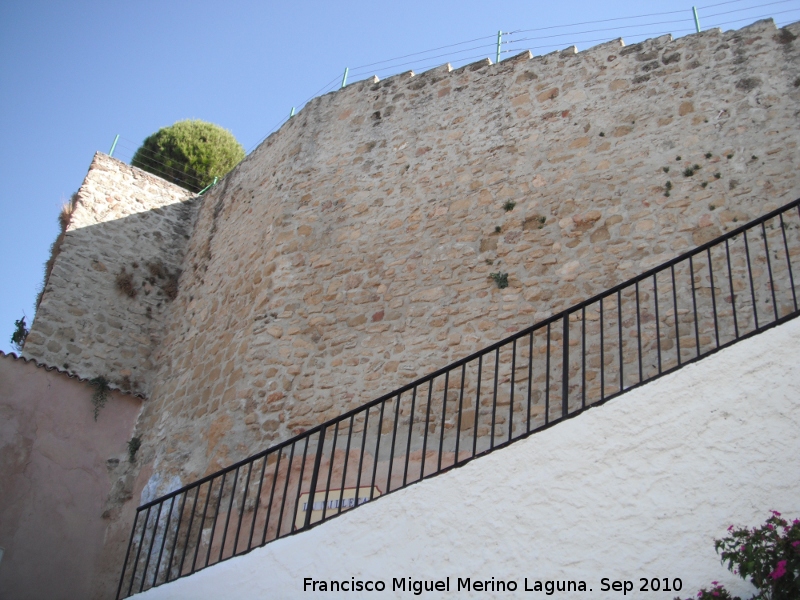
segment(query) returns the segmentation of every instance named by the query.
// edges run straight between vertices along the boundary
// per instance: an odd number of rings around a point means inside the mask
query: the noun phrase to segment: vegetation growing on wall
[[[222,177],[244,158],[246,152],[230,131],[213,124],[199,120],[184,120],[162,129],[145,139],[142,145],[136,152],[131,162],[132,165],[152,173],[182,187],[196,192],[201,190],[213,182],[215,177]]]
[[[178,286],[181,270],[172,271],[160,260],[144,263],[149,273],[142,282],[145,296],[149,295],[153,288],[148,286],[159,286],[161,291],[168,301],[172,301],[178,296]],[[121,267],[115,278],[115,285],[118,291],[130,298],[138,297],[139,289],[136,285],[136,269],[140,268],[137,261],[130,264],[132,271],[128,271],[125,266]],[[146,307],[147,318],[152,318],[152,307]]]
[[[23,348],[25,340],[29,332],[25,320],[24,316],[19,320],[15,320],[15,329],[10,341],[17,351],[21,352]]]
[[[105,377],[101,375],[90,380],[89,382],[95,389],[91,399],[94,409],[94,419],[96,422],[100,411],[107,402],[110,391],[109,382]]]
[[[148,280],[152,285],[156,285],[156,279],[161,280],[161,287],[164,294],[168,300],[172,301],[177,297],[178,291],[178,283],[181,272],[181,270],[171,271],[160,261],[146,263],[150,276]]]
[[[50,256],[45,264],[45,270],[43,282],[40,290],[37,295],[36,304],[36,308],[40,305],[49,277],[51,273],[56,259],[60,252],[61,248],[66,232],[68,226],[76,205],[78,196],[78,192],[74,192],[70,198],[62,207],[58,217],[58,221],[60,230],[58,236],[52,244],[50,250]]]
[[[508,273],[497,272],[490,274],[490,278],[495,282],[498,288],[502,289],[507,288],[509,284],[508,281]]]
[[[138,293],[134,285],[133,274],[128,272],[123,266],[116,276],[115,281],[116,286],[119,291],[131,298],[135,298]]]
[[[128,449],[129,462],[134,462],[138,451],[141,446],[141,438],[137,436],[133,436],[127,445]]]

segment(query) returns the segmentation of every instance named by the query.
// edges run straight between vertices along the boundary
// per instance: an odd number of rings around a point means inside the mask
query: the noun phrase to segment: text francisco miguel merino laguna
[[[567,591],[591,591],[584,581],[546,581],[530,580],[526,577],[521,588],[515,580],[497,580],[493,577],[487,580],[480,580],[457,577],[454,591],[464,591],[509,592],[520,591],[543,592],[548,595],[558,592]],[[325,592],[350,591],[375,591],[379,592],[387,590],[387,584],[381,580],[358,580],[354,578],[347,580],[315,580],[307,576],[303,581],[303,591]],[[391,591],[411,592],[415,595],[433,591],[446,592],[451,591],[451,576],[441,580],[415,580],[410,577],[404,578],[393,578],[391,584]]]

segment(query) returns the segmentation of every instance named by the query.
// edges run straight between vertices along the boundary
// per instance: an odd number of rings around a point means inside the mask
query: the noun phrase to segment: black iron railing
[[[800,262],[800,199],[518,333],[304,433],[138,508],[119,584],[118,599],[184,576],[279,538],[306,529],[368,501],[467,462],[545,428],[727,346],[798,315],[798,291],[792,267]]]

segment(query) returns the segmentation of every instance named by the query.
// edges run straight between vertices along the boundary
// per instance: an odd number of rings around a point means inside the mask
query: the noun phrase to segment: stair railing
[[[125,597],[190,574],[281,538],[307,529],[381,496],[451,469],[528,436],[798,315],[798,287],[792,268],[800,262],[800,203],[799,199],[494,344],[281,443],[139,507],[134,521],[116,598]]]

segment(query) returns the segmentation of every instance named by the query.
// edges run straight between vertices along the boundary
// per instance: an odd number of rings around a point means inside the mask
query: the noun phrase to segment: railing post
[[[120,600],[123,583],[128,564],[129,555],[135,533],[136,528],[141,510],[137,509],[134,522],[131,531],[131,535],[129,541],[123,566],[122,574],[121,574],[116,596],[116,600]]]
[[[701,32],[701,30],[697,8],[693,6],[692,8],[693,14],[696,30],[697,34]]]
[[[344,88],[346,85],[349,69],[349,67],[346,67],[344,72],[342,81],[341,86],[341,88]]]
[[[316,455],[309,494],[309,500],[304,522],[304,529],[309,527],[314,503],[314,499],[322,455],[326,430],[326,426],[323,426],[320,432],[319,442]],[[358,489],[356,492],[356,499],[358,496]]]
[[[292,107],[291,110],[289,117],[290,118],[292,118],[295,114],[295,107]]]
[[[140,586],[140,592],[142,591],[146,579],[150,561],[152,554],[152,550],[155,543],[156,536],[160,519],[160,516],[164,503],[163,501],[158,504],[158,509],[155,520],[153,532],[145,563]]]
[[[112,157],[120,136],[118,133],[115,137],[114,141],[111,148],[109,152],[109,156]]]
[[[635,298],[626,300],[628,304],[635,300],[636,329],[628,334],[630,338],[636,337],[636,348],[632,349],[638,354],[639,383],[643,383],[663,374],[671,372],[687,363],[708,355],[716,349],[726,347],[740,339],[736,308],[736,290],[740,288],[735,283],[739,283],[746,303],[746,286],[749,281],[755,329],[747,328],[743,336],[747,337],[773,325],[799,316],[796,289],[791,260],[792,250],[789,245],[786,232],[793,224],[784,222],[783,213],[796,212],[800,218],[800,199],[788,204],[679,256],[555,315],[472,355],[462,359],[375,400],[351,411],[308,432],[300,434],[276,447],[277,454],[263,529],[261,544],[265,543],[270,525],[274,499],[278,501],[280,510],[274,539],[279,538],[285,511],[292,510],[291,533],[298,530],[296,525],[300,499],[311,442],[314,436],[318,435],[318,447],[315,452],[308,503],[300,531],[310,527],[315,506],[316,487],[321,484],[325,489],[321,523],[327,516],[327,507],[338,438],[338,430],[349,417],[348,439],[346,445],[336,514],[343,512],[343,500],[344,488],[348,474],[352,480],[352,471],[348,471],[351,444],[357,447],[358,441],[353,442],[356,415],[364,414],[356,481],[356,496],[353,506],[359,506],[361,481],[366,460],[365,451],[368,437],[370,412],[380,406],[380,415],[376,430],[377,439],[374,455],[372,479],[370,485],[369,500],[373,500],[382,440],[382,430],[387,402],[396,402],[388,471],[386,478],[386,494],[395,491],[392,487],[393,460],[401,460],[402,455],[395,457],[395,445],[399,421],[401,417],[400,403],[402,394],[409,390],[413,390],[408,422],[408,429],[402,487],[406,486],[413,438],[418,439],[414,432],[417,409],[416,398],[418,388],[428,385],[426,413],[422,433],[422,449],[419,479],[424,479],[427,453],[427,438],[435,434],[436,420],[430,422],[435,381],[444,374],[443,416],[438,449],[439,456],[435,471],[427,476],[436,475],[443,468],[444,426],[446,420],[449,385],[449,373],[461,367],[461,379],[455,437],[455,452],[452,466],[459,464],[459,453],[466,368],[477,360],[477,379],[474,404],[474,420],[471,426],[473,432],[472,459],[477,456],[478,428],[484,402],[481,401],[483,358],[494,354],[494,380],[491,405],[492,417],[490,435],[482,432],[480,439],[485,441],[489,436],[489,449],[482,450],[481,455],[495,449],[494,441],[497,418],[500,354],[501,348],[505,351],[510,348],[512,356],[509,395],[508,442],[513,442],[517,344],[528,336],[528,411],[526,433],[532,433],[544,427],[537,427],[531,432],[531,392],[534,379],[533,372],[534,334],[546,331],[546,355],[539,358],[545,362],[544,387],[544,426],[567,418],[570,413],[569,401],[570,397],[570,315],[576,314],[576,328],[580,320],[580,358],[576,360],[576,393],[580,384],[581,401],[580,406],[576,403],[576,414],[586,406],[587,344],[587,308],[599,304],[600,378],[600,402],[625,391],[624,369],[625,349],[623,342],[622,293],[633,293]],[[167,535],[173,539],[169,557],[165,562],[166,572],[163,583],[170,581],[172,570],[177,568],[176,579],[195,572],[200,545],[205,543],[207,550],[205,564],[199,568],[208,566],[210,554],[214,544],[217,522],[224,493],[226,477],[229,472],[234,474],[225,526],[219,545],[218,561],[222,560],[240,472],[246,464],[248,469],[244,492],[240,494],[241,500],[240,512],[231,556],[237,555],[238,542],[251,483],[251,477],[257,456],[264,456],[256,498],[261,499],[263,478],[272,449],[265,454],[256,455],[150,502],[137,509],[131,531],[117,590],[117,598],[131,594],[138,573],[142,570],[139,591],[143,590],[144,585],[149,578],[149,565],[155,554],[154,550],[160,528],[163,536],[158,553],[151,587],[155,587],[159,580],[159,571],[168,542]],[[676,266],[679,274],[684,272],[679,268],[687,262],[691,287],[696,349],[696,357],[683,362],[680,342],[682,329],[678,322],[677,284],[676,277]],[[605,352],[604,307],[615,295],[617,306],[617,333],[619,357],[619,391],[605,397]],[[664,314],[663,307],[659,308],[657,277],[665,278],[668,273],[672,287],[673,305],[672,310],[676,317],[675,329],[676,365],[663,364],[660,331],[660,314]],[[718,314],[712,248],[719,257],[724,243],[724,268],[727,264],[735,338],[731,340],[723,328],[725,313]],[[773,306],[774,318],[771,322],[767,316],[758,321],[757,305],[760,296],[755,294],[755,287],[759,287],[761,300],[765,299],[762,284],[755,281],[760,259],[755,245],[753,256],[749,251],[748,232],[751,240],[760,233],[764,242],[770,297]],[[697,293],[698,285],[705,285],[703,271],[705,265],[701,263],[699,272],[694,269],[694,257],[703,262],[704,257],[708,264],[708,286],[710,290],[711,314],[707,315],[704,301],[702,312],[705,330],[707,326],[705,321],[712,316],[716,343],[716,347],[703,351],[701,344]],[[774,277],[783,276],[781,271],[771,269],[772,260],[778,261],[778,247],[769,248],[766,227],[766,221],[779,218],[781,232],[787,263],[788,287],[775,281]],[[551,384],[555,383],[555,371],[551,372],[551,366],[555,367],[558,340],[555,328],[558,320],[562,320],[562,373],[561,418],[551,419],[550,400]],[[652,295],[655,331],[655,348],[643,347],[643,340],[647,335],[642,326],[653,320],[646,308],[650,301],[650,294],[646,289],[651,278],[653,282]],[[218,476],[222,476],[213,523],[206,543],[204,534],[207,512],[213,493],[214,482]],[[327,428],[335,427],[329,461],[328,474],[319,480]],[[744,263],[740,265],[742,249],[736,257],[737,268],[736,279],[732,270],[731,250],[738,250],[728,241],[737,240],[740,235],[743,241]],[[653,350],[658,354],[658,374],[649,373],[646,378],[643,370],[644,352],[647,352],[648,372]],[[294,478],[293,460],[300,443],[304,443],[299,478]],[[281,462],[284,451],[288,451],[288,461],[282,486],[282,496],[278,483],[281,473]],[[185,559],[194,538],[196,544],[190,570],[184,574]],[[155,517],[148,550],[143,552],[151,512]],[[198,513],[199,495],[207,483],[208,487],[202,514]],[[787,314],[781,316],[778,299],[788,302],[791,298],[794,312],[787,306]],[[181,495],[177,523],[172,534],[171,519],[175,508]],[[165,525],[160,527],[160,516],[168,499],[170,503]],[[254,527],[258,514],[256,505],[248,539],[248,551],[251,544]],[[188,526],[182,528],[184,512],[188,515]],[[194,519],[199,519],[199,528],[195,533],[193,523]],[[610,352],[609,365],[613,373],[613,353]],[[137,528],[141,516],[145,516],[139,532]],[[187,498],[195,490],[195,499],[190,502]],[[640,290],[640,282],[644,282],[645,291]],[[577,377],[577,369],[581,370],[580,382]],[[292,482],[292,495],[287,493]],[[132,544],[136,541],[137,545],[135,553]],[[130,580],[126,587],[125,581],[128,575]],[[295,503],[291,504],[291,496],[295,497]],[[416,425],[423,425],[421,418]],[[723,283],[719,293],[723,294]],[[151,510],[157,506],[157,513]],[[504,375],[503,386],[507,382]],[[613,306],[610,311],[613,318]],[[139,562],[144,557],[144,564]],[[190,506],[191,510],[183,511]]]
[[[569,379],[569,316],[568,314],[563,317],[563,337],[562,380],[562,418],[566,417],[568,413],[568,399],[569,393],[568,389]]]
[[[503,31],[499,30],[497,36],[496,59],[495,64],[499,64],[500,60],[501,50],[502,36],[502,32]]]
[[[133,567],[131,574],[131,580],[128,588],[127,595],[128,596],[132,595],[132,591],[135,579],[144,538],[146,533],[147,524],[149,520],[149,516],[151,511],[151,507],[148,507],[146,512],[141,535],[139,541],[136,556],[134,560]],[[146,576],[146,573],[142,573],[143,581]]]
[[[218,183],[218,176],[215,176],[213,182],[204,188],[199,192],[198,191],[198,195],[203,195],[206,191]]]

